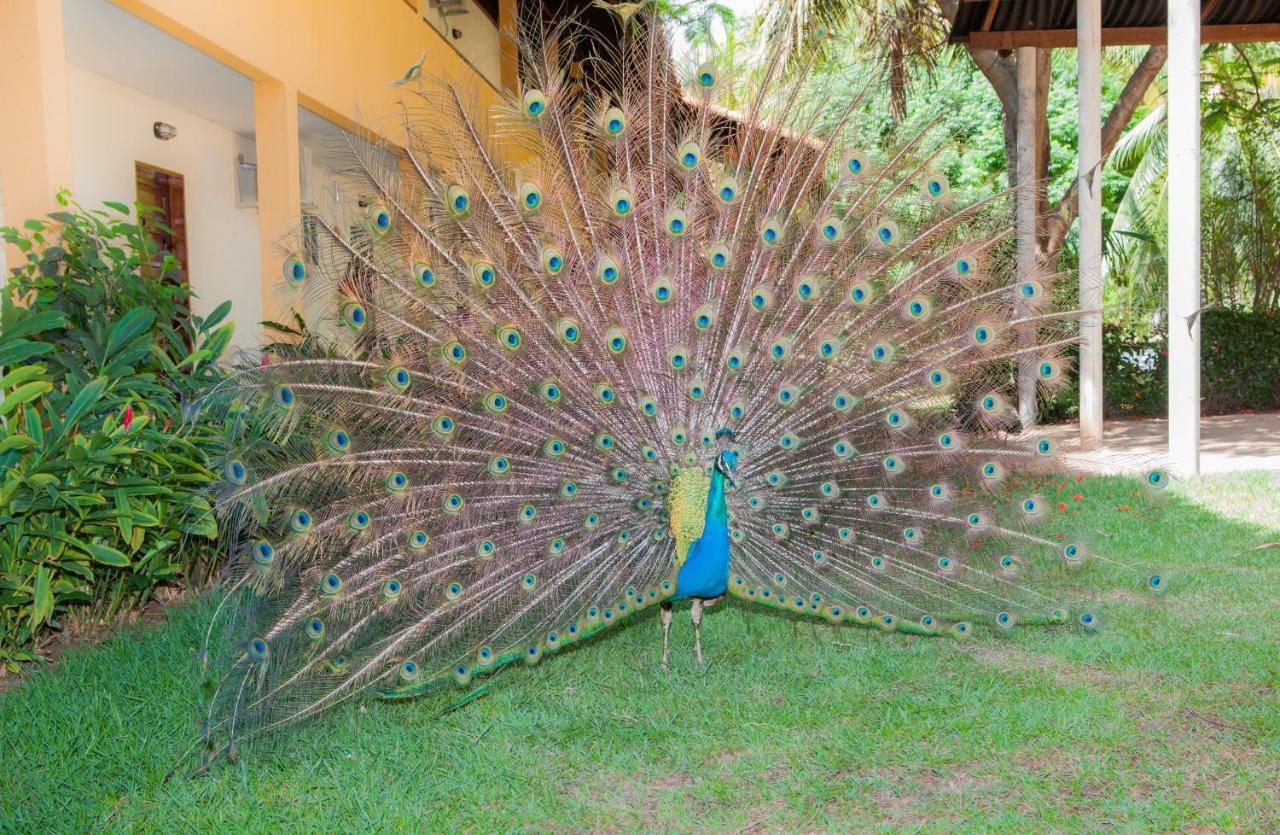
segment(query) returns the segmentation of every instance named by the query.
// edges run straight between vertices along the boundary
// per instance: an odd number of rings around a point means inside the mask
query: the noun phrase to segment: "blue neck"
[[[717,525],[722,526],[727,526],[727,507],[724,484],[725,478],[723,473],[718,468],[713,470],[711,485],[708,497],[705,519],[705,526]]]

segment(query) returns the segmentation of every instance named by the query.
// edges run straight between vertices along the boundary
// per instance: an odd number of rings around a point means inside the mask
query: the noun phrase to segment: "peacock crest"
[[[218,509],[245,534],[220,613],[230,626],[208,725],[211,751],[372,691],[399,698],[474,680],[518,660],[529,664],[682,593],[675,573],[711,535],[712,495],[722,496],[727,559],[722,588],[742,600],[827,619],[931,636],[1057,622],[1098,623],[1053,599],[1053,577],[1085,561],[1085,544],[1038,528],[1051,509],[1024,474],[1052,469],[1056,450],[1051,440],[1010,433],[1012,365],[1034,361],[1043,386],[1061,385],[1074,318],[1053,304],[1052,276],[1013,273],[1008,195],[969,202],[935,165],[945,143],[929,128],[887,149],[857,127],[858,101],[837,112],[797,74],[769,60],[740,113],[716,105],[732,83],[710,60],[678,79],[659,23],[641,12],[604,43],[572,20],[522,41],[523,88],[492,109],[443,79],[408,85],[401,143],[351,137],[339,196],[305,219],[300,241],[281,260],[285,300],[314,323],[314,335],[243,370],[222,398],[236,437]],[[732,441],[735,470],[715,494],[717,459]],[[586,43],[590,73],[570,71]]]

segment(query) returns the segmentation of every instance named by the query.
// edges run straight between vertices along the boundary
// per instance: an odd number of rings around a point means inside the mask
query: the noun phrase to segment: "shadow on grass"
[[[1116,559],[1161,570],[1173,579],[1168,594],[1154,599],[1140,590],[1141,573],[1101,562],[1063,578],[1060,592],[1090,604],[1105,622],[1097,635],[1070,629],[1025,629],[1003,639],[983,634],[964,644],[837,627],[731,601],[709,610],[702,626],[709,670],[695,669],[688,618],[676,613],[670,676],[659,671],[660,633],[653,607],[592,642],[498,677],[485,697],[437,718],[464,690],[415,703],[351,705],[262,742],[205,778],[162,778],[197,734],[201,707],[195,658],[211,609],[207,601],[174,608],[163,626],[129,630],[96,647],[75,650],[0,698],[0,830],[353,828],[364,829],[814,828],[1024,826],[1174,828],[1192,824],[1265,830],[1278,825],[1280,750],[1275,593],[1280,571],[1276,551],[1249,549],[1280,538],[1275,529],[1225,518],[1188,492],[1129,511],[1131,482],[1091,478],[1070,518]],[[1280,485],[1276,477],[1215,477],[1201,483],[1242,496],[1247,517],[1264,519]]]

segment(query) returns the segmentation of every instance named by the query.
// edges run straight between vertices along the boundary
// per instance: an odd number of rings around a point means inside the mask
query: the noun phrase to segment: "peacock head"
[[[720,472],[728,482],[731,487],[736,487],[738,456],[737,450],[725,448],[718,453],[715,465],[716,470]],[[736,436],[733,430],[725,428],[717,431],[716,436],[718,441],[727,441],[732,443]]]

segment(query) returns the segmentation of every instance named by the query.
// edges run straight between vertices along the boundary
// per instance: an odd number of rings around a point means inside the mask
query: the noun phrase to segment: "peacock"
[[[658,608],[666,669],[674,607],[690,600],[696,660],[702,666],[702,609],[726,598],[827,622],[919,636],[954,637],[1037,624],[1096,629],[1098,617],[1057,600],[1051,589],[1087,559],[1085,543],[1037,528],[1057,510],[1034,488],[1061,465],[1054,440],[1016,429],[1016,379],[1030,368],[1042,392],[1064,384],[1078,313],[1062,309],[1052,273],[1015,274],[1009,193],[967,199],[952,189],[939,164],[948,140],[931,124],[889,146],[856,126],[864,99],[833,107],[801,69],[770,53],[747,83],[706,59],[676,62],[660,19],[646,10],[615,17],[616,39],[574,18],[524,28],[520,44],[521,89],[486,107],[468,85],[422,75],[403,85],[402,140],[349,136],[339,183],[281,253],[281,294],[309,323],[303,340],[272,345],[209,399],[225,411],[231,444],[216,504],[227,528],[241,532],[205,654],[211,692],[205,735],[209,756],[357,697],[404,700],[451,687],[471,688],[509,664],[533,664]],[[1158,491],[1169,479],[1158,469],[1145,478]],[[1167,583],[1158,573],[1144,579],[1153,592]]]

